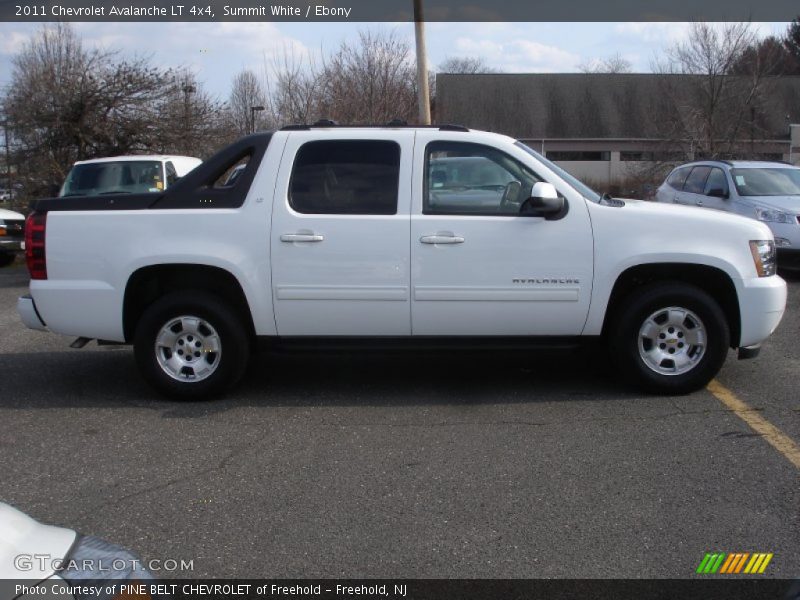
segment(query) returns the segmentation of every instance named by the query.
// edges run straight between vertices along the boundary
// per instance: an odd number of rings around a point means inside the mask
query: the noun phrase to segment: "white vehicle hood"
[[[760,222],[750,218],[729,212],[683,205],[631,199],[621,199],[627,205],[617,210],[638,212],[644,218],[658,219],[664,225],[678,225],[689,221],[711,227],[720,226],[736,229],[743,233],[758,234],[762,237],[754,237],[750,239],[773,239],[773,235],[767,226]]]
[[[76,538],[76,532],[68,529],[41,524],[8,504],[0,503],[0,579],[21,579],[41,581],[53,575],[52,561],[65,558]],[[17,569],[17,564],[22,562],[18,557],[29,557],[30,568]],[[32,555],[45,555],[47,558],[42,565],[39,560],[34,559]]]
[[[23,214],[5,209],[0,209],[0,220],[8,219],[11,220],[15,220],[19,219],[23,220],[26,218]]]
[[[795,195],[793,196],[745,196],[740,199],[747,200],[759,205],[767,207],[774,208],[793,214],[800,214],[800,196]]]

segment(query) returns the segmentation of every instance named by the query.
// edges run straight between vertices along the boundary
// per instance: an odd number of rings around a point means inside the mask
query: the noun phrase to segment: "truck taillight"
[[[29,271],[31,279],[47,279],[46,257],[45,250],[45,234],[47,213],[39,213],[33,212],[27,218],[25,228],[25,250],[27,267]]]

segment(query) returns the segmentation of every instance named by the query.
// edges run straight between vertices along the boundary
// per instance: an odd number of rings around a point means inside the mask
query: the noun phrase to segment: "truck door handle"
[[[696,203],[699,206],[703,206],[703,201],[701,200],[697,200]]]
[[[443,235],[428,235],[420,238],[420,242],[427,244],[457,244],[462,243],[466,240],[464,238],[459,236]]]
[[[279,239],[283,242],[320,242],[324,240],[324,236],[317,234],[296,233],[292,234],[282,234]]]

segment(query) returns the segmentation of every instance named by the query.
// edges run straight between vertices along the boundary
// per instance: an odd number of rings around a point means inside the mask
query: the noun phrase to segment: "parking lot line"
[[[731,391],[714,379],[707,386],[708,391],[740,418],[757,433],[790,461],[796,467],[800,470],[800,446],[784,433],[765,419],[754,409],[740,399]]]

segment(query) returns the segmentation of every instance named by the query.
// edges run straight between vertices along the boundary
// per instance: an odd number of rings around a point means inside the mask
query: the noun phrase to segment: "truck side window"
[[[424,203],[423,210],[424,214],[518,215],[523,201],[528,198],[532,185],[542,179],[521,163],[498,149],[479,144],[456,142],[432,142],[427,146],[426,157]]]
[[[400,147],[396,142],[376,140],[333,140],[308,142],[300,148],[295,159],[289,187],[289,204],[296,212],[307,214],[363,214],[390,215],[397,213],[400,162]]]

